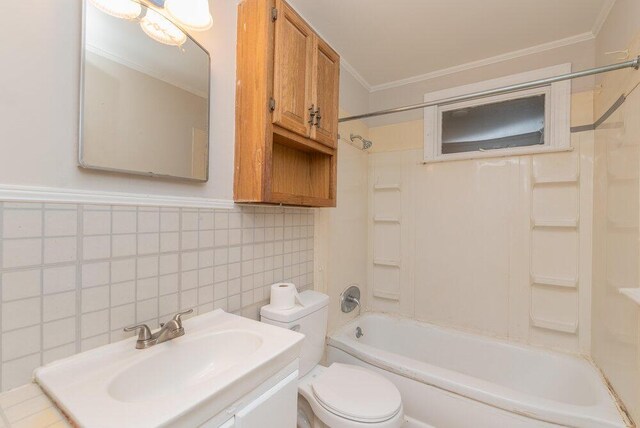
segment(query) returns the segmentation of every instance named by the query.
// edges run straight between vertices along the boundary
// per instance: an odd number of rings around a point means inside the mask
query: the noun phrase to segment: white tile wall
[[[313,279],[313,210],[273,207],[239,207],[233,210],[206,210],[150,207],[0,202],[0,389],[4,391],[29,382],[33,369],[43,364],[126,337],[121,328],[136,323],[146,323],[155,328],[178,310],[194,308],[199,314],[217,308],[253,317],[257,316],[259,306],[267,303],[270,283],[287,280],[296,283],[300,289],[311,288]]]

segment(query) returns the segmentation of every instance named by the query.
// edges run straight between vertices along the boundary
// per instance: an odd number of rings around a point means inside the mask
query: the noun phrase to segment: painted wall
[[[367,192],[368,186],[368,154],[347,142],[350,132],[359,134],[366,138],[368,133],[366,126],[361,122],[354,122],[340,126],[341,139],[338,144],[338,174],[339,178],[337,192],[338,204],[337,208],[318,210],[316,214],[316,230],[315,235],[319,237],[316,241],[316,289],[326,293],[330,296],[329,317],[329,332],[358,315],[358,310],[346,315],[340,311],[340,294],[350,285],[355,284],[359,286],[363,294],[362,305],[366,305],[367,274],[368,212]]]
[[[520,57],[477,68],[473,68],[459,72],[418,82],[374,92],[370,96],[370,110],[372,111],[423,102],[423,95],[427,93],[473,83],[570,62],[574,71],[594,67],[594,57],[595,39],[582,42]],[[422,119],[422,110],[409,112],[370,119],[369,126],[377,126]],[[572,89],[574,93],[587,91],[593,88],[593,78],[583,78],[572,82]]]
[[[0,57],[11,58],[11,63],[3,68],[3,83],[0,101],[0,140],[10,147],[10,155],[0,157],[0,185],[37,186],[70,189],[226,199],[232,199],[235,103],[235,60],[237,1],[211,0],[211,10],[216,23],[210,30],[196,34],[196,39],[211,53],[211,145],[210,180],[205,185],[84,171],[77,166],[80,52],[81,30],[81,0],[65,0],[45,2],[37,0],[27,0],[18,2],[5,2],[0,19],[0,26],[9,34],[13,34],[20,42],[3,44],[0,48]]]
[[[593,259],[593,359],[607,377],[637,423],[640,419],[640,250],[638,243],[640,223],[639,189],[640,161],[640,89],[640,75],[637,71],[625,70],[601,76],[594,102],[594,114],[599,118],[622,95],[627,96],[626,101],[596,130],[594,198]],[[640,2],[632,0],[617,0],[597,40],[597,59],[599,65],[619,61],[620,55],[605,55],[609,51],[629,49],[631,58],[640,54],[640,25],[636,19],[640,14]]]
[[[588,353],[590,348],[591,249],[590,244],[593,131],[572,134],[572,152],[564,153],[439,163],[422,166],[423,121],[413,121],[368,129],[374,145],[369,164],[370,211],[368,304],[371,309],[399,312],[417,319],[568,351]],[[572,126],[592,123],[592,94],[588,92],[573,95]],[[576,221],[576,227],[543,227],[534,223]]]

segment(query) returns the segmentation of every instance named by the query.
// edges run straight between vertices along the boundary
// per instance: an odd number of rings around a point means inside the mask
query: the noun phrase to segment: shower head
[[[365,139],[361,136],[360,135],[350,134],[350,139],[353,143],[355,139],[356,140],[360,140],[362,144],[363,148],[363,150],[366,150],[371,148],[373,144],[372,141]]]

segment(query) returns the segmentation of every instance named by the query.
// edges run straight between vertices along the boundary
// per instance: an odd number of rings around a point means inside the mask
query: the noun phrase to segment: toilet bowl
[[[305,400],[299,400],[299,413],[304,420],[300,420],[298,427],[316,427],[312,419],[316,419],[326,426],[333,428],[400,428],[404,422],[404,413],[400,393],[392,382],[380,375],[364,368],[345,364],[335,363],[328,367],[319,366],[324,350],[328,311],[329,296],[313,291],[306,291],[299,294],[299,303],[290,309],[275,309],[270,304],[261,308],[261,321],[267,323],[301,332],[305,335],[300,357],[298,391]],[[309,418],[305,411],[301,404],[311,408],[314,417]]]
[[[299,394],[303,396],[311,407],[315,416],[326,425],[333,428],[399,428],[404,421],[404,414],[400,395],[396,387],[384,377],[357,366],[334,363],[330,367],[316,366],[309,373],[299,380]]]

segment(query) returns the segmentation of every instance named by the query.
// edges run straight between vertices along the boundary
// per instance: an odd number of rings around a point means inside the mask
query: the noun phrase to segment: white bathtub
[[[596,368],[587,359],[510,343],[496,339],[470,334],[384,314],[366,313],[329,337],[327,357],[329,363],[340,362],[362,365],[385,375],[397,385],[402,395],[405,411],[414,426],[434,426],[440,428],[467,427],[547,427],[560,426],[601,428],[626,426],[615,402]],[[355,334],[358,326],[364,334],[359,340]]]

